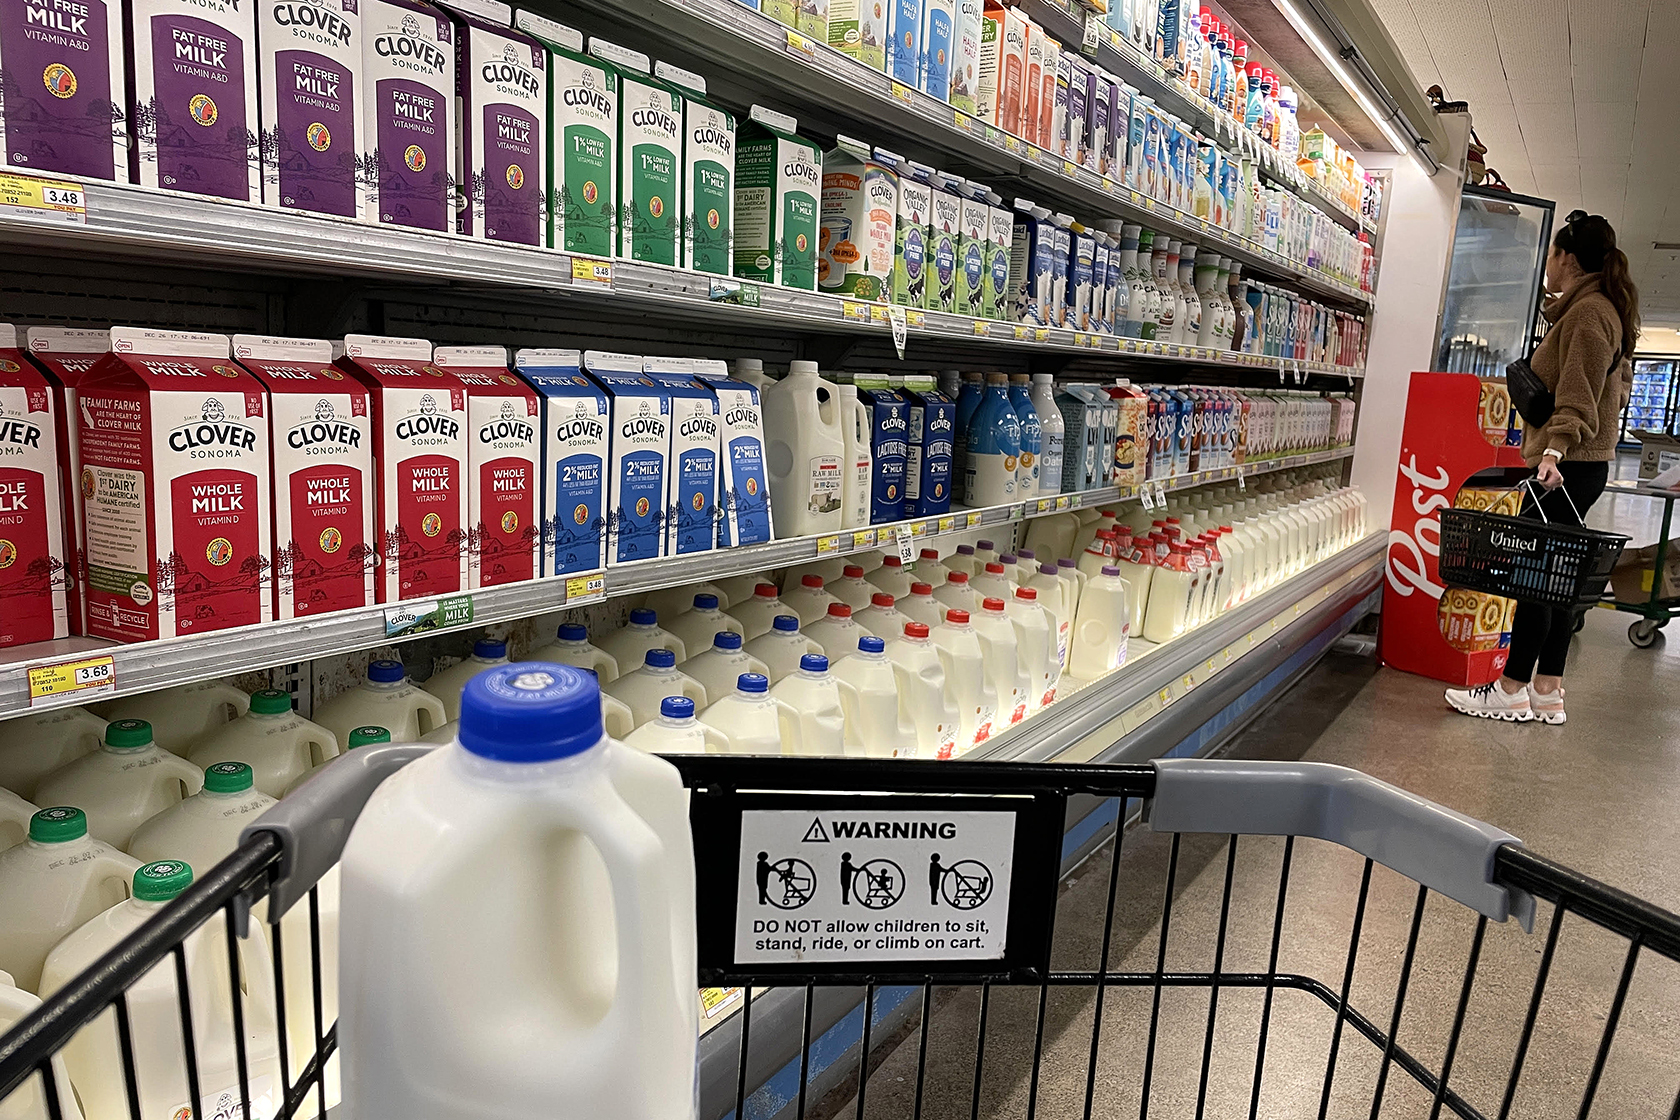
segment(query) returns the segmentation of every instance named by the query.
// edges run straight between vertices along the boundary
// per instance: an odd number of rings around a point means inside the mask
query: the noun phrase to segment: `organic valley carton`
[[[9,0],[0,7],[0,73],[7,75],[5,96],[0,98],[0,163],[26,171],[104,180],[128,179],[124,73],[123,6],[115,0]]]
[[[889,302],[910,307],[922,308],[927,300],[928,248],[928,227],[931,214],[932,190],[928,183],[914,174],[914,165],[902,157],[878,147],[874,150],[876,160],[897,173],[899,186],[895,227],[894,258]]]
[[[542,546],[540,401],[534,389],[508,370],[506,349],[498,346],[437,347],[433,361],[467,386],[468,537],[469,587],[491,587],[535,578],[540,573]]]
[[[716,531],[720,436],[717,396],[694,376],[693,359],[648,357],[644,362],[644,372],[669,394],[671,411],[671,443],[668,463],[666,497],[666,554],[681,555],[711,550],[716,544]]]
[[[88,553],[87,604],[89,634],[122,642],[201,633],[271,620],[271,466],[265,390],[257,379],[233,363],[227,336],[116,327],[111,332],[113,352],[100,359],[81,384],[79,420]]]
[[[543,243],[548,170],[548,51],[532,37],[510,29],[511,8],[498,0],[450,0],[449,7],[455,14],[458,107],[457,159],[463,173],[467,204],[458,209],[457,231],[476,238],[532,245]]]
[[[548,182],[545,241],[549,247],[600,257],[612,257],[617,246],[617,134],[618,88],[616,70],[583,54],[583,37],[578,31],[527,11],[516,12],[513,26],[547,46]]]
[[[821,290],[878,302],[884,300],[892,276],[899,181],[895,170],[871,158],[867,144],[838,135],[835,149],[823,155],[822,207],[819,243],[818,283]]]
[[[982,316],[989,319],[1007,319],[1011,317],[1009,313],[1009,284],[1014,227],[1014,213],[1003,206],[1001,196],[992,191],[987,197],[989,222]]]
[[[928,239],[928,281],[924,306],[930,310],[950,312],[956,311],[958,259],[961,224],[961,179],[915,164],[918,179],[923,177],[930,187],[930,201]]]
[[[706,85],[704,77],[660,61],[655,66],[655,76],[683,97],[682,262],[683,267],[728,277],[732,268],[736,122],[732,114],[704,100]]]
[[[959,235],[956,251],[957,260],[955,301],[954,310],[959,314],[977,318],[985,315],[985,282],[990,231],[989,190],[980,184],[964,183],[960,193]]]
[[[375,490],[375,548],[380,563],[375,600],[384,603],[463,591],[469,587],[467,538],[468,512],[467,390],[460,380],[433,363],[431,343],[421,339],[347,335],[337,364],[368,387],[378,481]]]
[[[69,634],[69,609],[66,594],[68,572],[58,442],[52,389],[46,377],[23,357],[14,327],[0,323],[0,647],[62,638]]]
[[[648,57],[595,37],[590,42],[590,54],[616,66],[619,92],[618,121],[619,257],[667,265],[678,265],[681,236],[682,97],[651,78]]]
[[[366,178],[359,173],[361,99],[366,93],[359,88],[364,49],[358,0],[263,0],[258,10],[259,25],[263,199],[270,206],[358,218],[366,207]]]
[[[668,392],[643,371],[643,357],[599,351],[585,351],[585,369],[607,392],[610,415],[607,502],[608,566],[664,555],[667,477],[670,449],[671,400]]]
[[[853,57],[876,72],[885,71],[889,5],[895,0],[829,0],[827,28],[827,45]]]
[[[816,290],[816,254],[822,184],[822,157],[817,145],[796,135],[797,119],[754,104],[738,135],[736,193],[735,276],[803,290]]]
[[[718,401],[720,428],[720,455],[718,546],[764,543],[774,538],[765,460],[763,422],[758,390],[753,384],[730,377],[722,360],[698,359],[693,362],[697,377],[712,390]]]
[[[555,575],[594,571],[606,567],[606,462],[609,450],[607,397],[597,384],[581,372],[581,356],[578,350],[526,349],[516,352],[516,369],[541,394],[543,438],[542,465],[543,575]]]
[[[261,200],[261,168],[258,137],[258,52],[254,6],[234,0],[128,0],[129,40],[132,53],[130,126],[134,142],[130,150],[130,171],[140,185],[256,202]],[[76,1],[57,9],[68,14]]]
[[[460,169],[456,136],[455,28],[448,15],[421,0],[360,0],[363,41],[361,162],[369,183],[366,216],[369,221],[437,231],[454,231]]]

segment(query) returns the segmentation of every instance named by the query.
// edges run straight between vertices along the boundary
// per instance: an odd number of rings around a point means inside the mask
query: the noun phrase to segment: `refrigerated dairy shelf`
[[[309,619],[272,622],[189,637],[123,645],[83,637],[0,650],[0,719],[26,712],[87,702],[86,693],[38,694],[41,678],[68,664],[106,655],[114,690],[103,695],[125,695],[382,646],[411,637],[526,618],[617,596],[780,567],[812,559],[894,545],[901,535],[914,542],[1087,506],[1098,506],[1139,497],[1138,487],[1111,487],[822,535],[791,538],[680,557],[654,559],[590,573],[552,577],[465,592],[435,600],[413,600],[336,612]],[[1177,476],[1145,484],[1152,497],[1221,481],[1240,481],[1278,471],[1346,459],[1353,449],[1339,448]],[[418,631],[403,628],[433,603],[448,623]]]

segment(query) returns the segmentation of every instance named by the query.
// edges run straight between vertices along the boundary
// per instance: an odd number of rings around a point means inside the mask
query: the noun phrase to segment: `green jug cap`
[[[29,828],[29,839],[43,843],[61,843],[79,839],[88,834],[88,824],[85,812],[78,807],[58,806],[40,810],[31,816]]]
[[[251,694],[251,711],[258,714],[269,715],[289,713],[292,709],[292,698],[289,692],[279,689],[265,689]]]
[[[182,860],[166,860],[147,863],[135,871],[133,878],[133,895],[136,900],[152,902],[163,902],[172,900],[182,893],[193,881],[192,868]]]
[[[372,744],[391,742],[391,734],[389,730],[381,726],[375,725],[365,725],[351,730],[348,737],[348,744],[347,749]]]
[[[211,765],[205,769],[205,790],[214,793],[238,793],[251,789],[254,783],[253,771],[249,765],[241,762],[229,761]]]
[[[151,724],[144,720],[127,719],[110,722],[106,727],[105,742],[107,746],[119,749],[131,749],[145,746],[153,742],[153,732]]]

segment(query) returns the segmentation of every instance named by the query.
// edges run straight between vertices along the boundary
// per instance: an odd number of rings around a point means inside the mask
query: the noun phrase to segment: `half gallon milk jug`
[[[855,528],[870,525],[870,511],[873,459],[871,448],[872,434],[871,409],[858,400],[858,390],[852,383],[837,385],[840,416],[844,445],[842,500],[843,504],[841,528]]]
[[[593,670],[603,684],[612,682],[618,675],[617,659],[590,642],[587,627],[577,623],[563,623],[558,627],[556,641],[535,651],[522,661],[547,661]]]
[[[802,630],[804,634],[819,645],[829,659],[832,671],[842,659],[857,653],[859,639],[870,635],[869,631],[854,618],[852,608],[844,603],[837,602],[830,605],[825,616]]]
[[[768,676],[760,673],[743,673],[738,678],[737,689],[711,704],[699,716],[700,721],[723,735],[726,743],[726,753],[744,755],[777,755],[781,753],[785,727],[788,738],[793,734],[789,722],[798,716],[786,703],[770,696]]]
[[[1070,605],[1070,611],[1076,614],[1083,589],[1089,577],[1078,569],[1075,559],[1063,557],[1056,561],[1058,579],[1064,580],[1063,603]]]
[[[792,361],[788,374],[762,391],[767,466],[775,527],[778,538],[835,532],[842,527],[845,449],[842,417],[837,385],[820,378],[814,361]]]
[[[245,715],[203,736],[187,760],[200,769],[225,761],[244,762],[253,769],[257,789],[273,799],[281,796],[298,777],[338,754],[340,739],[327,729],[293,712],[290,694],[284,690],[268,689],[252,694],[250,709]]]
[[[897,609],[893,595],[883,592],[875,592],[870,607],[854,615],[860,625],[872,634],[889,641],[902,634],[904,625],[913,620]]]
[[[668,696],[681,695],[701,703],[706,701],[706,691],[699,683],[675,666],[675,655],[669,649],[656,648],[645,651],[643,666],[623,675],[606,688],[608,694],[625,704],[631,711],[634,724],[638,727],[658,717],[662,701]]]
[[[1058,670],[1065,667],[1071,630],[1073,612],[1065,600],[1067,585],[1059,576],[1055,564],[1041,564],[1027,580],[1025,585],[1037,591],[1039,604],[1050,617],[1053,635],[1054,656]]]
[[[143,863],[165,858],[181,859],[206,873],[238,847],[241,830],[277,802],[254,787],[253,770],[247,763],[230,761],[206,767],[202,790],[140,825],[129,845],[129,854]]]
[[[925,548],[920,551],[919,557],[914,566],[914,578],[920,582],[926,582],[935,591],[947,581],[951,570],[942,563],[937,549]]]
[[[710,594],[717,597],[724,607],[731,601],[721,586],[711,583],[698,583],[657,589],[648,593],[642,605],[655,610],[669,630],[670,623],[693,608],[695,596],[702,594]],[[752,590],[749,584],[747,594]]]
[[[825,584],[825,589],[839,601],[851,607],[854,612],[862,610],[870,604],[872,596],[878,588],[866,579],[863,567],[855,564],[847,564],[840,579]]]
[[[340,1019],[345,1113],[366,1120],[471,1120],[552,1114],[557,1106],[590,1120],[657,1120],[694,1115],[698,1029],[694,871],[686,792],[671,765],[603,736],[595,678],[552,662],[497,667],[471,681],[464,695],[459,739],[411,763],[376,789],[356,823],[343,852],[340,951],[342,1003]]]
[[[344,748],[347,750],[366,745],[374,745],[392,742],[389,729],[375,725],[366,725],[351,730]],[[288,796],[331,762],[330,759],[313,767],[293,781],[282,796]]]
[[[629,706],[602,690],[600,694],[603,725],[607,734],[616,740],[623,741],[634,730],[635,724],[634,715]]]
[[[1000,562],[993,560],[987,562],[979,573],[970,579],[976,595],[985,598],[998,598],[1006,600],[1012,596],[1014,589],[1005,576],[1005,566]]]
[[[108,720],[133,719],[148,721],[159,746],[181,755],[188,753],[200,736],[244,714],[249,709],[249,696],[242,690],[220,681],[205,681],[116,700],[101,712]]]
[[[30,820],[40,808],[7,790],[0,788],[0,852],[27,840]]]
[[[41,1079],[32,1075],[8,1096],[0,1100],[0,1120],[48,1120],[50,1114]],[[20,1020],[40,1006],[41,1000],[30,992],[18,987],[7,973],[0,971],[0,1035],[6,1034]],[[59,1113],[63,1120],[82,1120],[83,1114],[73,1092],[62,1054],[57,1054],[50,1059],[59,1103]]]
[[[435,673],[421,684],[422,688],[442,701],[448,722],[458,719],[460,694],[469,679],[493,665],[508,663],[507,649],[505,641],[484,638],[475,640],[471,656]]]
[[[745,640],[750,641],[770,631],[776,616],[794,614],[779,599],[776,587],[767,581],[757,585],[749,598],[733,607],[728,613],[740,624],[740,630]]]
[[[948,616],[950,609],[958,609],[968,611],[971,615],[978,612],[979,599],[971,585],[969,577],[965,571],[952,571],[945,583],[933,590],[933,597],[938,600]]]
[[[884,652],[886,643],[880,637],[863,637],[853,655],[833,665],[831,672],[839,685],[845,724],[845,753],[850,757],[912,758],[916,756],[917,742],[915,723],[907,708],[907,698],[901,697],[898,686],[898,671]]]
[[[801,658],[808,654],[821,654],[823,649],[819,644],[800,632],[798,618],[790,614],[776,616],[770,631],[746,643],[744,650],[763,663],[768,669],[767,673],[773,685],[799,669]]]
[[[1028,714],[1034,713],[1053,700],[1060,673],[1060,665],[1056,657],[1053,617],[1040,606],[1036,589],[1019,587],[1005,609],[1015,627],[1021,662],[1027,673],[1030,684],[1028,695]]]
[[[79,707],[71,707],[17,717],[0,724],[0,787],[24,798],[32,797],[41,777],[67,763],[98,748],[107,721]]]
[[[768,668],[763,662],[744,651],[741,633],[731,631],[721,631],[714,636],[711,646],[682,664],[682,671],[700,684],[705,691],[706,700],[700,703],[701,710],[733,692],[741,673],[768,674]]]
[[[784,607],[799,618],[801,626],[806,626],[827,614],[829,605],[840,601],[825,589],[823,577],[816,574],[804,574],[796,585],[785,587],[780,597]]]
[[[677,661],[686,660],[687,652],[685,644],[673,634],[659,626],[656,612],[645,607],[631,610],[628,625],[605,636],[599,643],[600,647],[616,659],[620,675],[632,672],[644,663],[646,653],[652,649],[666,649],[672,651]]]
[[[917,582],[912,584],[909,594],[895,601],[895,607],[910,620],[923,623],[931,629],[941,623],[944,617],[945,607],[933,596],[933,588],[926,582]]]
[[[959,754],[990,737],[998,706],[995,686],[986,673],[982,649],[967,612],[961,609],[950,611],[944,622],[930,629],[930,640],[937,649],[945,671],[947,691],[957,706],[958,722],[955,752]]]
[[[407,680],[401,661],[374,660],[369,663],[366,681],[330,700],[314,712],[315,721],[333,733],[339,742],[346,741],[350,730],[363,724],[389,728],[394,742],[415,742],[448,721],[442,702]]]
[[[698,721],[695,716],[696,702],[684,696],[668,696],[661,703],[659,717],[638,727],[624,740],[625,744],[651,754],[684,754],[727,753],[728,739],[721,732]]]
[[[77,759],[42,779],[36,794],[48,806],[76,806],[86,812],[88,831],[98,840],[124,850],[136,829],[147,820],[195,792],[202,786],[202,770],[185,760],[164,750],[154,742],[150,725],[142,720],[121,720],[110,722],[101,749]]]
[[[226,935],[222,922],[209,921],[188,935],[183,943],[200,1097],[206,1117],[233,1117],[241,1115],[240,1077]],[[147,971],[125,991],[141,1117],[182,1117],[191,1115],[191,1094],[182,1055],[185,1051],[175,967],[166,962]],[[119,945],[191,884],[195,872],[183,860],[148,863],[133,872],[133,896],[100,913],[58,943],[48,956],[42,975],[43,998],[74,980],[105,953]],[[241,1008],[252,1117],[273,1116],[285,1092],[279,1069],[272,959],[263,922],[251,921],[248,936],[235,942],[243,982]],[[66,1066],[89,1120],[120,1120],[129,1116],[114,1011],[108,1009],[75,1036],[63,1050]]]
[[[954,750],[959,724],[958,706],[947,690],[946,674],[938,650],[929,639],[929,627],[922,623],[910,622],[905,625],[902,635],[886,645],[885,651],[897,670],[899,693],[913,720],[917,735],[916,757],[926,759],[950,759]]]
[[[1152,574],[1148,602],[1144,615],[1143,638],[1152,643],[1163,643],[1183,632],[1188,622],[1189,604],[1199,590],[1199,576],[1188,567],[1189,548],[1184,544],[1175,542],[1169,546],[1169,553]]]
[[[1120,667],[1125,661],[1130,620],[1129,593],[1118,567],[1110,565],[1103,568],[1098,576],[1088,581],[1079,605],[1072,631],[1067,672],[1078,680],[1092,681]]]
[[[1026,716],[1031,682],[1022,659],[1014,625],[1007,616],[1005,602],[1002,598],[990,597],[983,600],[981,612],[970,619],[981,645],[987,672],[998,698],[998,716],[994,725],[994,733],[1022,720]]]
[[[897,598],[901,598],[908,594],[915,579],[896,554],[883,555],[881,566],[869,574],[866,579],[880,590]]]
[[[783,753],[789,755],[838,757],[844,754],[844,719],[839,686],[831,674],[826,656],[814,653],[803,655],[797,669],[773,685],[770,692],[771,697],[786,704],[789,718],[784,726]]]
[[[680,664],[686,664],[697,656],[712,648],[716,635],[721,632],[741,633],[741,623],[722,611],[719,597],[711,592],[693,595],[690,610],[671,618],[664,627],[682,641],[687,656]]]
[[[82,809],[63,806],[41,810],[31,819],[28,841],[0,853],[0,927],[0,969],[10,973],[15,983],[27,991],[38,992],[42,966],[50,949],[63,937],[127,896],[130,880],[139,862],[88,835],[88,820]]]
[[[976,557],[974,545],[961,544],[957,546],[953,554],[943,560],[944,565],[951,573],[960,572],[972,578],[976,571]]]

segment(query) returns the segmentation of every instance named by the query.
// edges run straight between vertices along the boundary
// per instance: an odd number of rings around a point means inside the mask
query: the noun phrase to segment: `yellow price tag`
[[[984,337],[989,336],[989,322],[985,320],[977,319],[973,321],[973,332],[975,336]]]
[[[842,318],[849,321],[862,322],[868,322],[871,316],[871,311],[868,305],[850,301],[842,301]]]
[[[1155,208],[1155,203],[1153,197],[1145,195],[1147,196],[1143,196],[1142,204],[1145,209],[1153,211]]]
[[[710,1019],[715,1017],[734,1003],[743,998],[744,989],[739,987],[730,988],[712,988],[702,989],[699,994],[704,1018]]]
[[[1037,500],[1036,505],[1036,511],[1042,513],[1047,512],[1052,508],[1053,500],[1049,498],[1042,498]]]
[[[917,522],[909,524],[909,533],[911,537],[918,537],[926,535],[928,528],[928,523],[924,522]]]
[[[979,526],[982,521],[982,514],[978,512],[969,512],[966,518],[966,528],[973,528]]]
[[[86,196],[82,187],[72,182],[40,179],[30,176],[0,172],[0,214],[41,219],[58,223],[82,225],[86,223]]]
[[[840,547],[840,535],[831,535],[817,539],[817,552],[819,556],[825,555],[839,551]]]
[[[1008,150],[1018,152],[1021,150],[1021,140],[1012,134],[1004,134],[1004,147]]]
[[[86,699],[115,692],[114,662],[112,655],[100,655],[28,669],[28,678],[31,706],[45,699],[74,695],[79,699]]]
[[[1028,340],[1031,336],[1031,327],[1018,324],[1013,326],[1013,335],[1015,340],[1020,341]]]
[[[852,536],[854,550],[874,547],[877,542],[877,534],[875,529],[855,531]]]
[[[894,80],[891,84],[891,95],[895,98],[908,105],[913,103],[914,90],[900,82]]]
[[[955,519],[951,516],[943,516],[938,519],[938,532],[943,533],[949,532],[954,529]]]
[[[871,319],[875,322],[880,323],[884,323],[890,321],[890,315],[889,308],[884,305],[871,305],[869,309]]]
[[[573,606],[605,597],[605,587],[604,573],[598,571],[566,578],[566,605]]]
[[[1078,169],[1077,165],[1070,161],[1063,160],[1063,173],[1068,176],[1075,176]]]
[[[572,261],[572,277],[574,281],[588,281],[610,285],[612,281],[612,261],[580,256],[573,256]]]
[[[1059,511],[1065,510],[1069,508],[1072,502],[1072,497],[1064,495],[1059,497],[1055,500],[1055,508]]]
[[[812,41],[793,29],[788,29],[786,33],[786,45],[789,50],[814,60],[815,54],[815,47]]]
[[[907,309],[905,313],[906,321],[910,326],[920,326],[924,324],[926,319],[926,312],[914,309]]]
[[[1045,327],[1034,328],[1034,339],[1039,342],[1043,342],[1049,339],[1049,328]]]

